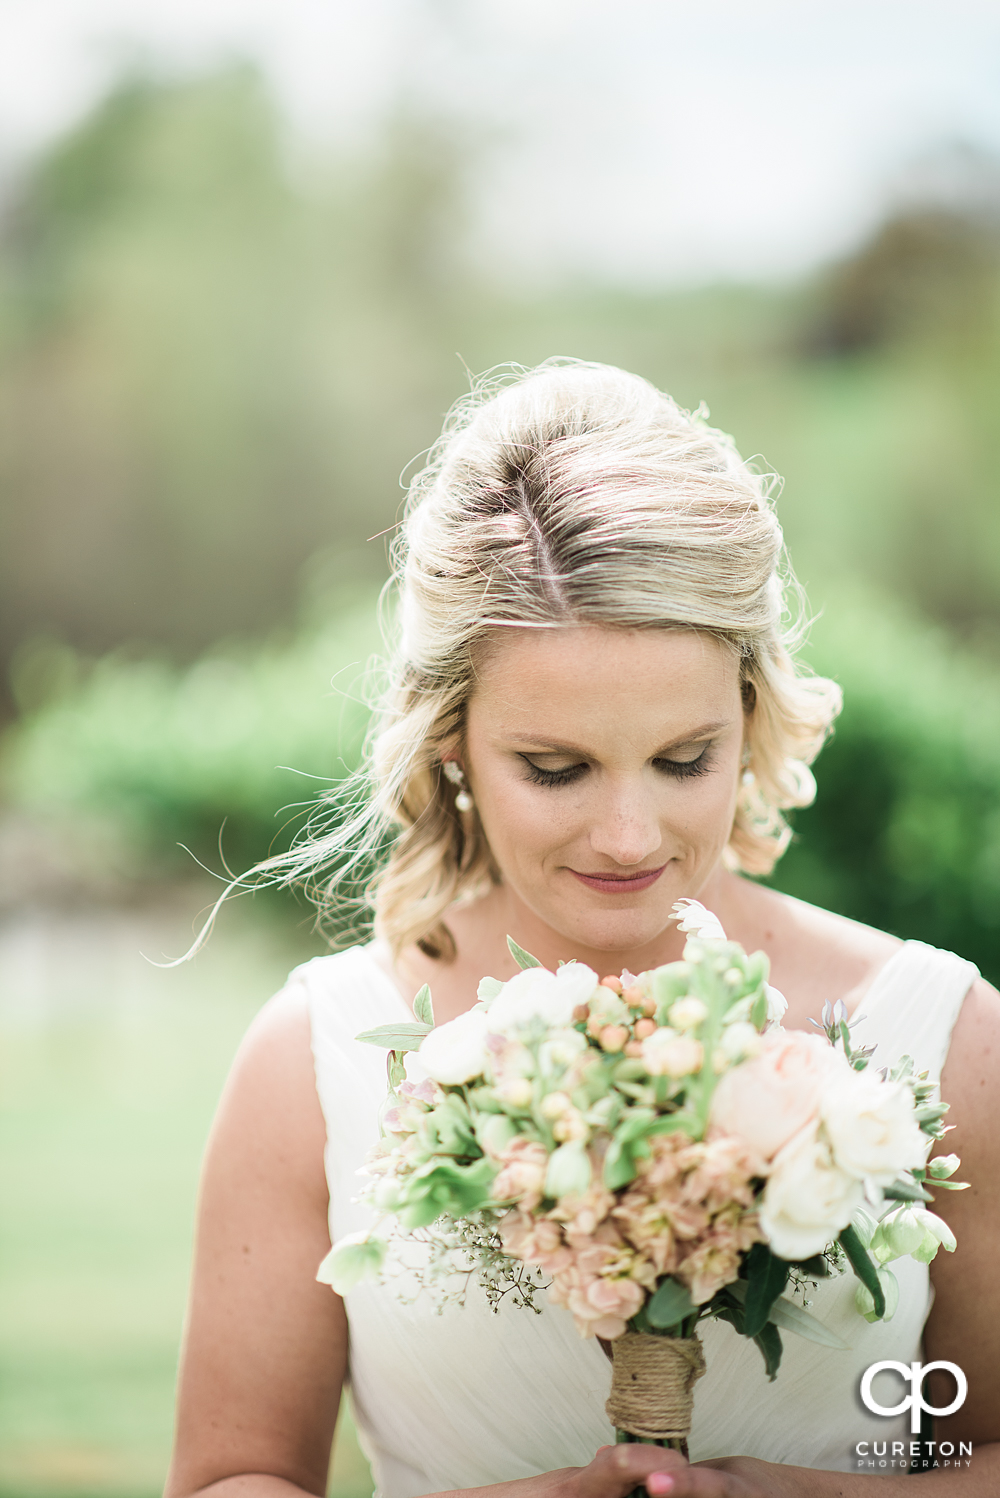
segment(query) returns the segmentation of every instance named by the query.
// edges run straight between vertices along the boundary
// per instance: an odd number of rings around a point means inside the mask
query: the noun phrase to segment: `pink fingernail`
[[[649,1492],[657,1498],[663,1498],[674,1490],[674,1478],[666,1473],[654,1472],[646,1479],[646,1485]]]

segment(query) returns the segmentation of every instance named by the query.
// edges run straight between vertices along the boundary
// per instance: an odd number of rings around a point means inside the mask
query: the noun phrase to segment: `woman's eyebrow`
[[[528,752],[577,754],[587,758],[592,757],[588,750],[582,746],[567,742],[550,740],[542,736],[513,734],[503,736],[510,745],[519,745]],[[719,720],[692,729],[664,744],[657,751],[657,756],[670,750],[685,747],[730,726],[731,720]]]

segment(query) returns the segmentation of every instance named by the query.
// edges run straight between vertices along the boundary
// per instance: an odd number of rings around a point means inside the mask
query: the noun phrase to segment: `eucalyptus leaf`
[[[850,1350],[849,1346],[823,1323],[789,1298],[781,1296],[771,1306],[770,1319],[776,1326],[819,1344],[838,1350]]]
[[[857,1277],[869,1292],[873,1302],[873,1319],[880,1319],[885,1315],[886,1307],[885,1293],[876,1265],[853,1225],[849,1225],[840,1232],[838,1240],[843,1248]]]
[[[430,1026],[434,1026],[434,1018],[431,993],[430,987],[426,983],[418,992],[413,1002],[413,1010],[417,1021]]]
[[[780,1331],[772,1322],[768,1322],[753,1339],[764,1357],[766,1375],[771,1382],[775,1380],[780,1365],[783,1349]]]
[[[698,1309],[691,1299],[686,1287],[671,1276],[662,1281],[646,1307],[646,1315],[652,1326],[663,1329],[674,1327]]]
[[[747,1257],[747,1292],[745,1301],[746,1335],[755,1338],[768,1322],[772,1304],[781,1294],[787,1282],[789,1270],[789,1263],[773,1254],[766,1244],[758,1243],[753,1245]]]
[[[399,1051],[410,1051],[418,1049],[423,1039],[432,1029],[431,1025],[415,1021],[387,1025],[359,1033],[354,1039],[360,1042],[381,1046],[387,1049]]]
[[[519,967],[523,970],[530,968],[542,966],[541,962],[522,948],[508,935],[507,940],[508,947]]]
[[[903,1201],[918,1201],[927,1202],[933,1200],[929,1193],[916,1183],[900,1179],[890,1185],[882,1188],[884,1197],[890,1200]]]

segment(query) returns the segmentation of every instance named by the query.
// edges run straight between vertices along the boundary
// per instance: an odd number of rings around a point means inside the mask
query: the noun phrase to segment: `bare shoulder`
[[[990,1139],[995,1148],[1000,1149],[1000,1132],[997,1128],[1000,1113],[1000,992],[981,977],[974,982],[964,1000],[954,1027],[942,1079],[942,1093],[952,1110],[948,1122],[956,1125],[958,1114],[978,1126],[990,1123]]]
[[[897,937],[774,890],[739,879],[733,909],[739,913],[731,932],[750,950],[764,949],[771,960],[771,980],[789,1000],[789,1025],[806,1027],[809,1016],[817,1016],[824,1002],[843,999],[852,1012],[882,968],[904,944]]]
[[[308,1004],[304,991],[291,986],[267,1002],[253,1020],[239,1048],[226,1085],[215,1128],[229,1137],[235,1147],[255,1153],[262,1159],[277,1155],[296,1183],[321,1197],[325,1192],[323,1157],[326,1129],[315,1085]]]

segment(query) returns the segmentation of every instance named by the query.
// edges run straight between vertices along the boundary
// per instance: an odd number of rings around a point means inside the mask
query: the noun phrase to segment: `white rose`
[[[585,965],[573,962],[565,964],[555,974],[539,966],[525,969],[505,984],[490,1006],[487,1017],[490,1031],[505,1034],[539,1021],[549,1028],[570,1027],[574,1008],[589,1001],[598,985],[597,975]]]
[[[473,1009],[430,1031],[424,1038],[419,1049],[419,1058],[428,1075],[439,1084],[460,1085],[483,1073],[487,1063],[486,1039],[488,1031],[487,1014],[479,1009]]]
[[[762,1199],[760,1214],[761,1227],[773,1252],[779,1257],[792,1260],[807,1258],[822,1251],[849,1221],[863,1194],[863,1184],[839,1168],[833,1159],[828,1144],[818,1136],[818,1124],[812,1123],[801,1130],[775,1156]]]
[[[890,1185],[904,1170],[922,1167],[930,1141],[921,1131],[915,1117],[912,1091],[902,1083],[882,1081],[876,1074],[848,1071],[823,1088],[820,1100],[820,1113],[838,1165],[857,1179],[867,1178],[879,1185]]]

